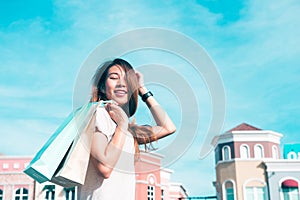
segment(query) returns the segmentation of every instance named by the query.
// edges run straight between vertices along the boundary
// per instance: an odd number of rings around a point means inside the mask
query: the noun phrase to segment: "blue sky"
[[[222,78],[226,95],[226,115],[223,128],[223,132],[243,122],[265,129],[272,130],[284,134],[281,143],[300,143],[299,131],[300,97],[299,91],[300,71],[300,19],[300,4],[298,0],[275,1],[265,0],[239,1],[235,0],[225,1],[209,0],[197,1],[135,1],[83,1],[79,0],[68,2],[60,0],[52,1],[40,1],[36,0],[26,1],[16,0],[14,1],[1,1],[0,14],[0,122],[1,131],[0,153],[8,155],[33,155],[69,113],[72,109],[73,91],[77,75],[83,62],[94,48],[104,41],[122,32],[144,27],[157,27],[171,29],[186,35],[200,44],[208,53],[216,65]],[[199,160],[199,150],[203,140],[201,133],[207,129],[211,115],[209,94],[201,77],[197,77],[190,68],[175,66],[176,58],[151,51],[142,51],[126,56],[136,66],[151,62],[172,66],[188,81],[198,96],[200,117],[199,133],[184,155],[168,168],[175,170],[171,180],[183,183],[190,195],[210,195],[215,193],[211,183],[214,179],[214,167],[213,152],[204,159]],[[165,101],[166,91],[159,87],[152,86],[156,97],[168,111],[176,123],[180,125],[180,110],[177,102],[171,104]],[[138,114],[141,124],[144,118],[140,112]]]

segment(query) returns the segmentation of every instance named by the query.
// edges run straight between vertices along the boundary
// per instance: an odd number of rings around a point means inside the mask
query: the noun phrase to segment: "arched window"
[[[235,195],[235,191],[234,182],[232,180],[228,180],[224,182],[222,186],[223,188],[223,199],[226,200],[235,200],[234,193]]]
[[[66,200],[75,200],[76,196],[75,198],[76,194],[75,195],[76,192],[75,187],[71,187],[73,188],[65,188],[64,191],[65,189],[65,194]]]
[[[153,174],[149,174],[147,180],[148,178],[147,194],[147,199],[150,200],[155,200],[155,190],[156,178]]]
[[[279,158],[278,153],[278,151],[277,146],[273,145],[272,148],[272,158],[274,159],[278,159]]]
[[[17,189],[15,193],[15,200],[28,200],[28,190],[24,188],[19,188],[21,189]]]
[[[226,198],[228,200],[234,200],[234,197],[233,184],[231,181],[229,181],[225,183]]]
[[[55,198],[55,185],[45,185],[43,189],[44,197],[45,195],[44,199],[47,200],[54,200]]]
[[[260,159],[264,157],[264,150],[262,145],[258,144],[256,144],[254,148],[254,157],[258,159]]]
[[[283,193],[283,199],[286,200],[299,200],[299,195],[298,182],[294,180],[290,179],[286,179],[288,180],[283,181],[281,185],[282,195]]]
[[[297,159],[297,155],[296,152],[292,151],[287,154],[287,158],[290,159],[294,160]]]
[[[225,145],[222,149],[222,154],[223,160],[230,160],[231,158],[231,152],[230,147],[226,145],[226,147]]]
[[[0,200],[3,200],[3,190],[0,189]]]
[[[245,159],[250,158],[249,149],[249,148],[246,144],[242,144],[240,147],[240,158],[241,158]]]

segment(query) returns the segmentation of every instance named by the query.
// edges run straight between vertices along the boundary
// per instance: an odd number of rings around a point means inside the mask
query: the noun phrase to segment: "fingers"
[[[144,81],[143,74],[137,71],[136,70],[136,75],[139,85],[139,87],[142,87],[144,85]]]
[[[143,74],[137,71],[135,72],[137,73],[135,73],[137,77],[138,80],[143,79]]]
[[[138,71],[135,71],[135,73],[137,77],[138,78],[139,78],[143,75]]]
[[[112,101],[110,102],[109,102],[104,105],[106,110],[109,112],[110,111],[114,109],[119,109],[120,108],[121,109],[116,102]]]
[[[105,107],[105,108],[108,112],[111,118],[118,126],[122,126],[124,128],[128,127],[129,120],[128,117],[121,107],[114,103],[108,103]]]

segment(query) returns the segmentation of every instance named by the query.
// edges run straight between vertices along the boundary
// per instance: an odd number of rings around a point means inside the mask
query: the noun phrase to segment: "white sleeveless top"
[[[88,167],[86,177],[84,185],[78,187],[78,200],[135,200],[135,186],[134,155],[135,151],[134,144],[134,140],[132,135],[128,133],[123,147],[123,150],[118,161],[109,178],[105,180],[100,174],[93,164],[91,158]],[[95,133],[98,134],[104,133],[110,142],[116,128],[116,125],[110,117],[106,110],[102,107],[98,107],[96,114],[96,128],[102,133]]]

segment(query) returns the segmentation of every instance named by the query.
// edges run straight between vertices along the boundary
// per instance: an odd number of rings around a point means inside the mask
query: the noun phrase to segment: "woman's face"
[[[126,74],[123,68],[118,65],[114,65],[109,69],[105,85],[105,91],[107,99],[113,100],[121,106],[122,105],[126,104],[128,101],[128,92],[127,83]]]

